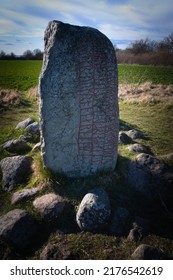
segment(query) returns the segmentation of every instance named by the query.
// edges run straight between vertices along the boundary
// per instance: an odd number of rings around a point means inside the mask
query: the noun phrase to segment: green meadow
[[[20,61],[12,60],[13,61],[0,60],[0,88],[6,88],[15,89],[19,91],[25,91],[32,87],[37,86],[38,82],[38,78],[42,65],[42,61],[26,60],[18,60]],[[134,65],[118,65],[119,77],[119,83],[133,83],[144,82],[149,81],[154,84],[173,84],[173,67],[162,67]]]

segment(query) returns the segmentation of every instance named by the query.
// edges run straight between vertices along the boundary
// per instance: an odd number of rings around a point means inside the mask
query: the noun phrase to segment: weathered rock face
[[[37,222],[27,211],[20,209],[15,209],[0,217],[0,237],[5,240],[9,242],[13,245],[17,247],[23,248],[26,247],[31,244],[33,239],[36,234],[39,227]]]
[[[166,259],[166,255],[160,250],[152,246],[144,244],[140,244],[142,245],[139,245],[133,253],[132,255],[132,259],[143,260],[164,260]]]
[[[57,220],[58,215],[59,217],[63,210],[64,209],[65,203],[62,197],[53,193],[49,193],[35,199],[33,203],[34,207],[38,210],[43,218],[49,221]]]
[[[29,145],[24,141],[21,139],[16,139],[18,140],[14,140],[6,141],[8,142],[4,143],[3,148],[7,150],[8,152],[13,153],[20,153],[29,151],[31,149]]]
[[[92,28],[75,26],[56,21],[51,21],[48,26],[45,33],[45,52],[42,71],[40,78],[39,89],[41,98],[40,111],[42,154],[44,165],[55,173],[64,173],[70,177],[86,176],[94,173],[99,170],[110,170],[115,168],[117,157],[118,127],[118,101],[117,94],[118,88],[117,75],[117,65],[115,53],[113,46],[107,37],[97,30]]]
[[[27,201],[29,199],[33,198],[39,190],[39,189],[40,188],[36,187],[31,189],[26,189],[18,191],[12,194],[11,203],[14,204],[15,204]]]
[[[12,157],[7,157],[0,161],[0,166],[2,170],[3,177],[2,178],[2,188],[5,190],[10,191],[14,189],[18,184],[21,184],[27,182],[28,179],[32,172],[32,166],[31,168],[32,162],[32,158],[27,156],[14,156]]]
[[[16,128],[17,130],[26,128],[27,126],[34,122],[35,121],[31,118],[29,118],[25,119],[25,120],[20,122],[20,123],[17,124]]]
[[[167,166],[164,162],[153,156],[148,154],[142,153],[135,158],[135,159],[130,162],[128,172],[128,179],[129,181],[136,190],[144,194],[150,198],[155,198],[162,197],[162,199],[164,199],[169,200],[170,194],[172,197],[172,193],[173,177],[173,171],[171,167]]]
[[[92,190],[84,196],[83,200],[82,200],[77,213],[76,218],[77,223],[81,230],[95,232],[101,230],[106,225],[111,213],[110,204],[110,202],[106,192],[103,189],[99,188],[95,188]]]

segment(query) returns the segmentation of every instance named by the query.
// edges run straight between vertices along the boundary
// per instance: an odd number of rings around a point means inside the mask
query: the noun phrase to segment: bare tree
[[[166,37],[164,38],[163,43],[164,45],[165,43],[165,46],[169,52],[173,53],[173,32],[171,33]]]

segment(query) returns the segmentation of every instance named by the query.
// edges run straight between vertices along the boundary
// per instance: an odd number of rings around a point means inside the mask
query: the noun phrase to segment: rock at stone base
[[[18,138],[29,143],[33,144],[34,143],[38,143],[39,140],[40,142],[40,135],[38,134],[32,134],[34,135],[29,134],[25,133],[27,134],[23,134]]]
[[[149,199],[158,198],[158,196],[160,196],[165,199],[167,199],[173,191],[171,186],[173,186],[173,172],[172,168],[168,166],[162,161],[151,155],[143,153],[140,153],[135,159],[130,162],[127,174],[128,180],[131,185],[138,191],[146,195]]]
[[[57,218],[62,212],[64,208],[65,204],[64,200],[61,196],[57,195],[54,193],[49,193],[35,199],[33,203],[34,207],[38,210],[43,218],[51,222],[52,221],[56,220]]]
[[[150,149],[144,145],[135,143],[135,144],[130,145],[128,148],[130,152],[139,153],[148,153],[149,154],[150,153]]]
[[[15,246],[19,248],[24,248],[30,245],[38,230],[38,224],[36,220],[26,211],[21,209],[15,209],[0,217],[0,237]]]
[[[21,139],[16,139],[18,140],[14,140],[6,141],[8,142],[4,143],[3,148],[7,150],[8,152],[13,153],[18,153],[29,152],[27,151],[31,150],[31,148],[26,142]]]
[[[109,233],[112,235],[118,236],[122,236],[126,234],[127,228],[129,227],[129,223],[130,215],[128,210],[124,208],[120,207],[117,207],[114,212],[113,215],[112,220],[109,227]]]
[[[60,244],[48,244],[43,250],[40,255],[40,259],[43,260],[69,260],[76,259],[75,257],[70,251],[68,247]]]
[[[144,244],[141,244],[141,245],[137,247],[135,251],[133,253],[131,257],[133,258],[131,259],[142,260],[165,260],[166,258],[165,254],[160,250],[152,246]]]
[[[80,204],[77,212],[76,219],[77,223],[81,230],[94,232],[98,231],[102,229],[106,226],[111,213],[110,204],[110,202],[106,192],[101,188],[95,188],[90,191],[90,192],[85,195]]]
[[[29,199],[33,198],[39,190],[39,189],[40,188],[36,187],[31,189],[26,189],[18,191],[12,194],[11,203],[11,204],[15,204],[27,201]]]
[[[23,121],[17,124],[16,128],[15,129],[17,130],[26,128],[26,127],[32,123],[34,123],[34,120],[32,118],[28,118]]]
[[[35,122],[31,124],[26,127],[26,131],[31,134],[33,135],[34,134],[39,134],[40,133],[39,124],[38,122]]]
[[[145,219],[140,217],[136,217],[135,220],[135,222],[133,224],[133,228],[131,229],[127,238],[130,241],[134,241],[136,242],[140,240],[146,236],[147,235],[148,235],[150,229],[150,225],[149,221]]]
[[[118,141],[119,144],[128,144],[132,143],[132,139],[125,133],[123,132],[119,132],[119,136]]]
[[[142,137],[142,133],[138,130],[133,129],[131,130],[130,130],[126,132],[129,137],[134,140],[138,139]]]
[[[27,156],[14,156],[12,157],[7,157],[0,161],[0,166],[2,170],[3,175],[2,180],[2,188],[5,190],[10,191],[15,188],[18,184],[21,184],[26,182],[29,176],[32,172],[32,167],[31,169],[32,162],[32,158]]]
[[[173,152],[162,156],[162,158],[170,161],[173,161]]]

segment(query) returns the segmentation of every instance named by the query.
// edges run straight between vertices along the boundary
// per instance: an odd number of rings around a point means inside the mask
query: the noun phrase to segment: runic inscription
[[[84,27],[73,26],[54,21],[49,24],[45,34],[45,54],[42,72],[40,76],[40,89],[41,103],[40,108],[41,118],[41,127],[42,153],[44,165],[55,172],[62,172],[71,177],[84,176],[90,175],[102,170],[111,170],[115,168],[117,156],[118,122],[117,80],[117,67],[114,49],[107,37],[95,29]]]

